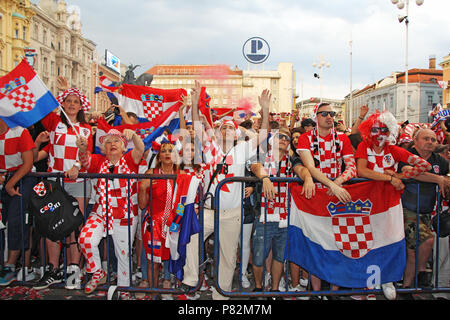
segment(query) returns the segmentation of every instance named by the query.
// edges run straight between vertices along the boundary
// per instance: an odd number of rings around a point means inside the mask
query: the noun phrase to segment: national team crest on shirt
[[[34,95],[30,89],[27,84],[22,84],[14,90],[8,95],[8,97],[12,102],[14,107],[18,109],[22,112],[26,112],[32,110],[36,103],[36,99]]]
[[[327,208],[332,218],[332,225],[336,244],[341,253],[350,258],[357,259],[362,257],[368,253],[372,248],[374,244],[370,221],[370,212],[373,204],[368,200],[364,201],[358,200],[354,202],[348,202],[344,204],[341,201],[336,204],[331,202],[328,204]]]
[[[392,155],[390,154],[385,154],[383,158],[383,168],[387,168],[392,167],[395,163],[395,161]]]
[[[440,170],[439,165],[433,165],[433,171],[435,174],[439,174],[440,172]]]
[[[44,183],[41,181],[40,183],[36,184],[33,188],[33,189],[38,196],[42,197],[46,195],[46,191]]]
[[[164,98],[162,95],[152,94],[141,94],[141,99],[143,103],[143,109],[145,118],[146,118],[151,121],[156,118],[161,114],[163,113],[163,102]]]

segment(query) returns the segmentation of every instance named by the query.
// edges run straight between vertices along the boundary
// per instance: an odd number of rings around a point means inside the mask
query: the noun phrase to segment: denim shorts
[[[279,222],[271,222],[263,223],[257,218],[254,223],[254,232],[252,237],[253,265],[261,267],[263,264],[272,248],[272,257],[279,262],[283,262],[285,259],[285,250],[287,238],[287,228],[279,228]]]

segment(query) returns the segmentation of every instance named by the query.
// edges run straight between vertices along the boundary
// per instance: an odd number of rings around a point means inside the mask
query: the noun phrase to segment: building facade
[[[57,84],[56,80],[58,76],[64,76],[67,80],[70,87],[75,87],[79,89],[92,101],[94,97],[91,76],[92,78],[92,66],[93,54],[96,44],[90,40],[83,37],[81,31],[81,23],[78,12],[75,9],[71,14],[67,10],[67,3],[63,0],[42,0],[36,5],[32,4],[32,9],[35,13],[31,22],[31,32],[30,47],[34,49],[36,53],[34,67],[39,76],[54,95],[58,94]]]
[[[29,0],[2,0],[0,8],[0,77],[10,72],[25,56],[25,49],[30,46],[30,27],[34,12],[31,7],[31,4]]]
[[[253,111],[256,112],[260,109],[258,101],[258,97],[264,89],[270,89],[272,96],[271,112],[289,112],[292,110],[295,92],[295,74],[291,63],[280,63],[277,70],[273,71],[265,70],[240,70],[236,67],[232,68],[222,65],[157,65],[146,71],[154,76],[151,86],[157,88],[169,89],[180,88],[184,88],[189,92],[194,85],[194,80],[199,80],[203,86],[207,87],[207,92],[211,97],[210,105],[214,108],[236,108],[245,103],[253,106]]]
[[[252,104],[259,107],[258,101],[258,97],[264,89],[270,89],[272,96],[271,112],[280,113],[284,112],[289,113],[295,108],[296,86],[295,73],[292,63],[279,63],[276,70],[243,70],[243,97],[250,100]]]
[[[442,68],[443,70],[442,85],[443,95],[442,93],[443,100],[443,104],[442,104],[444,108],[450,109],[450,54],[443,58],[443,61],[439,64]]]
[[[355,90],[352,94],[352,98],[346,96],[346,105],[347,105],[345,117],[347,125],[351,125],[359,115],[359,111],[362,105],[368,105],[369,109],[369,114],[373,113],[377,110],[381,111],[388,110],[396,117],[399,122],[405,121],[405,72],[394,72],[389,76],[373,84],[367,86],[361,90]],[[408,70],[408,95],[407,120],[411,123],[428,122],[428,114],[436,104],[442,104],[442,90],[438,84],[442,79],[442,70],[436,69],[436,59],[432,55],[429,60],[429,65],[427,69],[419,69],[417,68]]]
[[[95,87],[99,86],[98,80],[101,75],[106,75],[107,79],[117,83],[121,80],[121,76],[117,73],[109,68],[105,66],[105,64],[99,61],[98,63],[95,62],[91,64],[91,88],[95,89]],[[94,95],[90,102],[91,102],[91,111],[99,112],[103,113],[111,106],[111,102],[107,95],[107,92],[101,91]]]
[[[336,99],[330,99],[324,98],[312,97],[309,99],[300,101],[296,103],[296,108],[299,112],[299,116],[301,119],[306,118],[311,118],[314,113],[315,106],[320,104],[321,102],[330,104],[332,106],[333,110],[337,112],[336,120],[343,120],[344,114],[344,101]]]

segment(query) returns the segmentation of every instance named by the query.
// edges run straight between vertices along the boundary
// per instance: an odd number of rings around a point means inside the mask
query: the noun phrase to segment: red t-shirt
[[[315,161],[315,167],[320,169],[328,178],[336,178],[342,174],[341,170],[343,161],[343,157],[353,156],[353,151],[350,140],[345,133],[337,132],[336,135],[331,133],[324,137],[315,135],[316,130],[311,130],[301,135],[298,140],[297,151],[298,155],[301,150],[309,150]],[[334,156],[336,157],[336,163],[333,162],[333,140],[336,144],[336,152]],[[335,170],[336,174],[332,174]]]
[[[386,145],[382,151],[378,154],[371,148],[368,145],[364,140],[359,145],[357,149],[355,154],[355,158],[361,158],[368,159],[367,168],[383,174],[385,170],[390,170],[397,171],[398,163],[401,162],[407,163],[409,156],[410,158],[411,153],[405,149],[394,145]]]
[[[22,127],[17,127],[13,128],[10,128],[4,133],[0,135],[0,169],[10,171],[14,171],[18,169],[23,164],[22,155],[23,152],[33,149],[35,146],[34,142],[28,130]]]
[[[71,125],[67,126],[61,121],[61,117],[52,111],[51,113],[41,120],[42,124],[49,133],[50,137],[49,145],[42,149],[48,153],[48,172],[65,172],[71,169],[78,160],[78,148],[76,144],[77,135]],[[75,123],[74,125],[79,135],[87,139],[88,141],[88,151],[92,151],[93,146],[92,133],[89,124],[83,123]],[[86,172],[85,168],[81,168],[80,173]],[[77,179],[77,181],[83,181],[83,179]]]

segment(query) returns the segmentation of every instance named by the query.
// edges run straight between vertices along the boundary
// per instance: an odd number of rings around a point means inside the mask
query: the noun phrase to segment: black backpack
[[[34,186],[30,196],[29,209],[30,213],[34,216],[35,226],[38,233],[42,236],[54,241],[61,241],[75,231],[78,233],[78,228],[83,224],[84,220],[77,201],[74,197],[68,194],[61,186],[60,181],[43,180]]]

